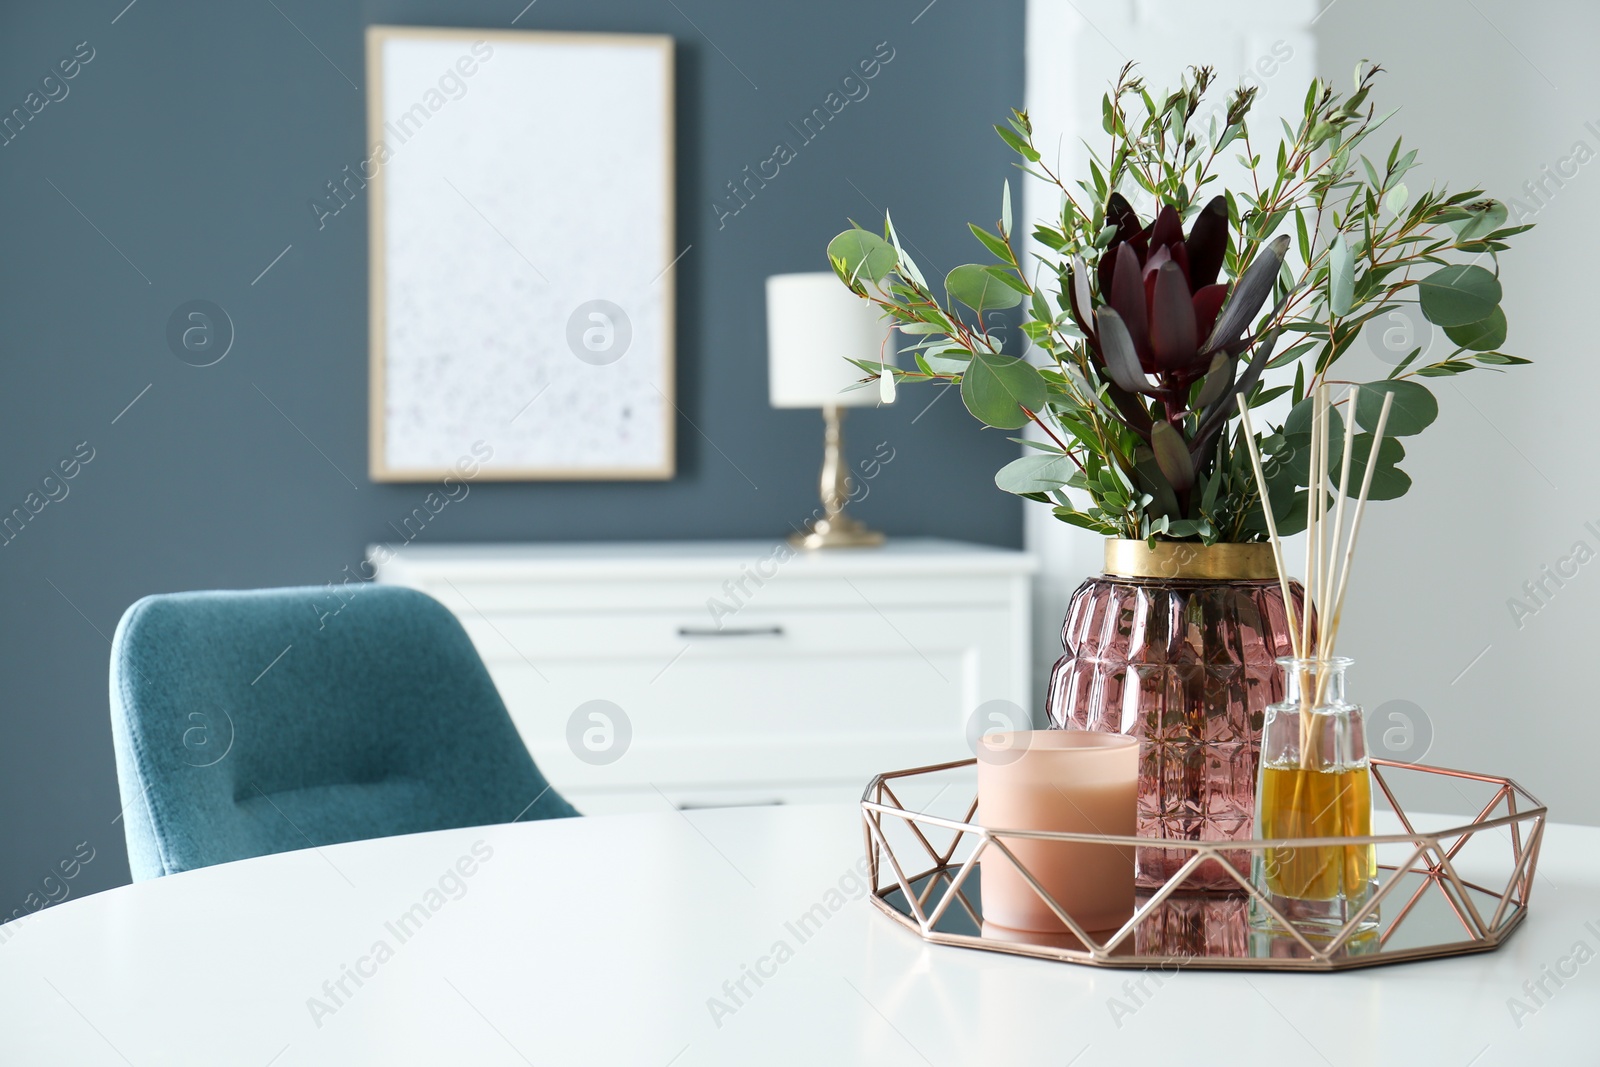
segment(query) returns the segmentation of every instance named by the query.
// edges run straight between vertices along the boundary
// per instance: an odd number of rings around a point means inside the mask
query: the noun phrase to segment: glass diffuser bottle
[[[1337,656],[1319,660],[1285,657],[1278,661],[1286,673],[1285,699],[1266,708],[1257,790],[1256,833],[1263,839],[1360,837],[1372,835],[1372,787],[1364,735],[1362,709],[1345,698],[1345,672],[1352,661]],[[1251,883],[1304,935],[1332,937],[1355,916],[1376,892],[1376,856],[1373,844],[1270,848],[1254,853]],[[1251,900],[1251,925],[1262,930],[1281,926],[1258,901]],[[1377,908],[1363,918],[1360,931],[1377,928]]]

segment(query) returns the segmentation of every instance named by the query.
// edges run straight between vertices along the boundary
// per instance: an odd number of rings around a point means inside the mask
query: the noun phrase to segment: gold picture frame
[[[368,158],[362,161],[361,174],[366,180],[369,224],[369,476],[376,482],[422,482],[462,476],[465,465],[474,480],[527,481],[667,480],[675,476],[676,428],[675,200],[674,41],[669,35],[604,34],[372,25],[366,31]],[[647,301],[654,364],[641,375],[636,366],[612,377],[634,391],[621,409],[622,416],[659,422],[659,435],[641,436],[641,462],[622,461],[597,464],[493,462],[456,445],[448,456],[442,448],[422,462],[397,457],[391,441],[391,389],[397,377],[391,364],[390,252],[390,158],[400,158],[402,141],[389,150],[387,139],[421,131],[405,124],[411,113],[425,110],[414,105],[399,121],[404,129],[386,125],[386,53],[392,44],[415,41],[455,43],[463,48],[537,44],[598,56],[617,49],[639,50],[642,69],[659,70],[657,114],[660,150],[659,223],[653,240],[641,239],[640,261],[629,265],[642,278],[652,275]],[[458,187],[455,192],[541,277],[545,274]],[[534,106],[581,108],[570,86],[563,95]],[[557,210],[566,217],[581,217],[587,206],[567,200]],[[580,356],[561,374],[584,374]],[[486,428],[483,442],[495,450],[490,434],[499,427]],[[552,403],[554,418],[572,406]],[[585,146],[572,144],[562,150],[575,153]],[[639,122],[652,121],[641,109]],[[492,391],[499,383],[488,383],[481,388]],[[608,448],[604,433],[594,434]]]

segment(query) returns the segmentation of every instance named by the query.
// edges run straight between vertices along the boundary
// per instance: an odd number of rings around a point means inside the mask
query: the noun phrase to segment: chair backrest
[[[113,639],[110,692],[114,745],[133,878],[144,879],[226,861],[369,837],[578,814],[544,779],[526,749],[468,636],[447,609],[425,594],[398,586],[346,586],[340,610],[331,613],[329,592],[321,587],[183,593],[145,597],[127,609]]]

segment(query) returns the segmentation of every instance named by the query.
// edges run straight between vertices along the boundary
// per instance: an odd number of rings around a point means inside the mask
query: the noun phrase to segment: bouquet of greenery
[[[1377,163],[1361,150],[1386,119],[1366,102],[1379,66],[1358,67],[1350,96],[1313,80],[1297,128],[1283,122],[1283,137],[1267,155],[1247,123],[1256,90],[1239,88],[1209,121],[1200,112],[1214,72],[1193,67],[1175,92],[1153,97],[1128,65],[1102,103],[1105,154],[1089,146],[1089,176],[1071,187],[1044,163],[1024,111],[996,129],[1029,174],[1055,185],[1062,195],[1059,219],[1035,228],[1033,262],[1025,263],[1014,245],[1009,181],[996,231],[968,225],[994,262],[956,266],[944,279],[942,303],[910,259],[886,217],[883,237],[856,226],[829,242],[829,259],[844,284],[879,306],[911,340],[914,369],[858,360],[889,397],[898,382],[956,383],[970,413],[989,427],[1014,430],[1033,422],[1044,439],[1016,439],[1033,451],[997,472],[999,488],[1052,505],[1058,519],[1121,538],[1245,542],[1265,539],[1268,526],[1238,419],[1238,395],[1253,409],[1288,393],[1293,404],[1284,421],[1257,437],[1278,532],[1295,533],[1306,524],[1312,393],[1319,384],[1358,385],[1350,475],[1358,481],[1373,462],[1372,499],[1393,499],[1408,491],[1402,437],[1422,432],[1437,416],[1437,400],[1419,379],[1530,362],[1499,350],[1506,336],[1497,255],[1524,226],[1506,226],[1507,209],[1478,190],[1409,192],[1403,179],[1417,158],[1398,141]],[[1421,347],[1411,350],[1382,381],[1355,383],[1331,377],[1366,323],[1411,302],[1456,346],[1446,359],[1418,365]],[[1025,333],[1042,365],[1006,354],[996,316],[1021,305]],[[1251,176],[1250,187],[1206,197],[1220,153],[1231,148]],[[1372,433],[1387,393],[1394,397],[1385,437],[1374,458]],[[1332,468],[1342,461],[1343,420],[1334,412]],[[1292,367],[1293,381],[1271,384],[1264,372]],[[1129,199],[1147,205],[1148,225]]]

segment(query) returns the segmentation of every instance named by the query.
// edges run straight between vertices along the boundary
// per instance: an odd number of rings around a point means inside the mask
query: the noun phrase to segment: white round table
[[[352,843],[213,867],[67,902],[8,928],[0,948],[0,1063],[93,1065],[506,1064],[689,1067],[696,1064],[1089,1065],[1163,1061],[1203,1064],[1467,1065],[1600,1063],[1600,828],[1549,826],[1528,921],[1498,953],[1333,974],[1106,971],[922,943],[864,900],[861,821],[855,808],[830,806],[673,812],[498,826]]]

